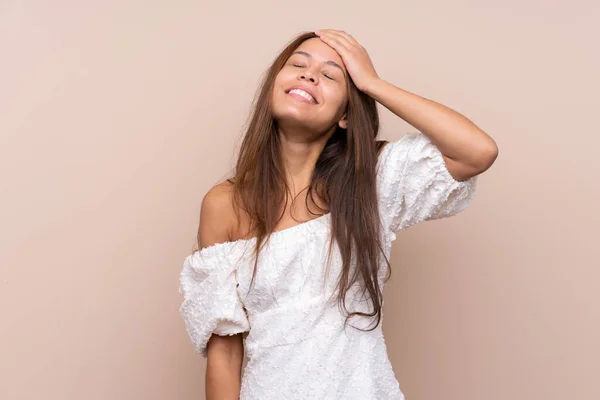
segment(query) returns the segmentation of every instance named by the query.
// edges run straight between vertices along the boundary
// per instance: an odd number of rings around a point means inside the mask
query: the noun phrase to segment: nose
[[[303,71],[299,73],[299,79],[308,81],[314,84],[318,83],[318,79],[316,74],[313,74],[311,70],[308,69]]]

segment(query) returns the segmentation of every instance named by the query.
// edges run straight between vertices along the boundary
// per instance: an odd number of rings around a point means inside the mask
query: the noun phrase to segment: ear
[[[347,129],[347,113],[344,113],[344,114],[338,123],[339,127],[343,129]]]

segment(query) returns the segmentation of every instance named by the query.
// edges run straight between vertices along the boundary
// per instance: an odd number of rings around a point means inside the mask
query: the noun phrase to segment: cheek
[[[327,95],[328,103],[338,111],[345,108],[347,102],[347,98],[346,91],[337,87],[336,88],[332,88],[327,91]]]
[[[280,85],[285,84],[290,82],[290,81],[295,79],[295,76],[289,68],[284,67],[276,76],[274,81],[276,85]]]
[[[271,96],[274,97],[283,89],[284,84],[281,73],[274,78]]]
[[[271,97],[276,98],[284,93],[285,88],[290,85],[290,79],[289,74],[286,74],[285,71],[281,71],[274,79]]]

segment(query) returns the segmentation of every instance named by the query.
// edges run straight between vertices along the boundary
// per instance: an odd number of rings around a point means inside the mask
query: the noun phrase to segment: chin
[[[301,107],[297,107],[292,104],[274,104],[272,108],[272,112],[274,119],[285,123],[286,122],[295,123],[297,124],[311,119],[315,117],[315,113],[310,110],[304,109]]]
[[[308,130],[315,130],[314,124],[309,119],[300,117],[296,115],[285,114],[287,115],[280,115],[274,116],[274,120],[277,122],[278,126],[283,127],[288,126],[286,127],[304,128]]]
[[[298,128],[303,128],[309,131],[319,132],[329,123],[322,121],[322,115],[319,115],[318,105],[305,105],[281,96],[274,96],[271,108],[273,117],[279,126],[286,126]],[[284,92],[283,96],[288,96]]]

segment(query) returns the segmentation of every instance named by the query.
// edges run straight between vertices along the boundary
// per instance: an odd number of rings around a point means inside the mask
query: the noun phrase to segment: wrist
[[[363,92],[376,100],[378,96],[377,95],[386,84],[386,82],[382,79],[378,77],[375,77],[366,84],[364,88]]]

